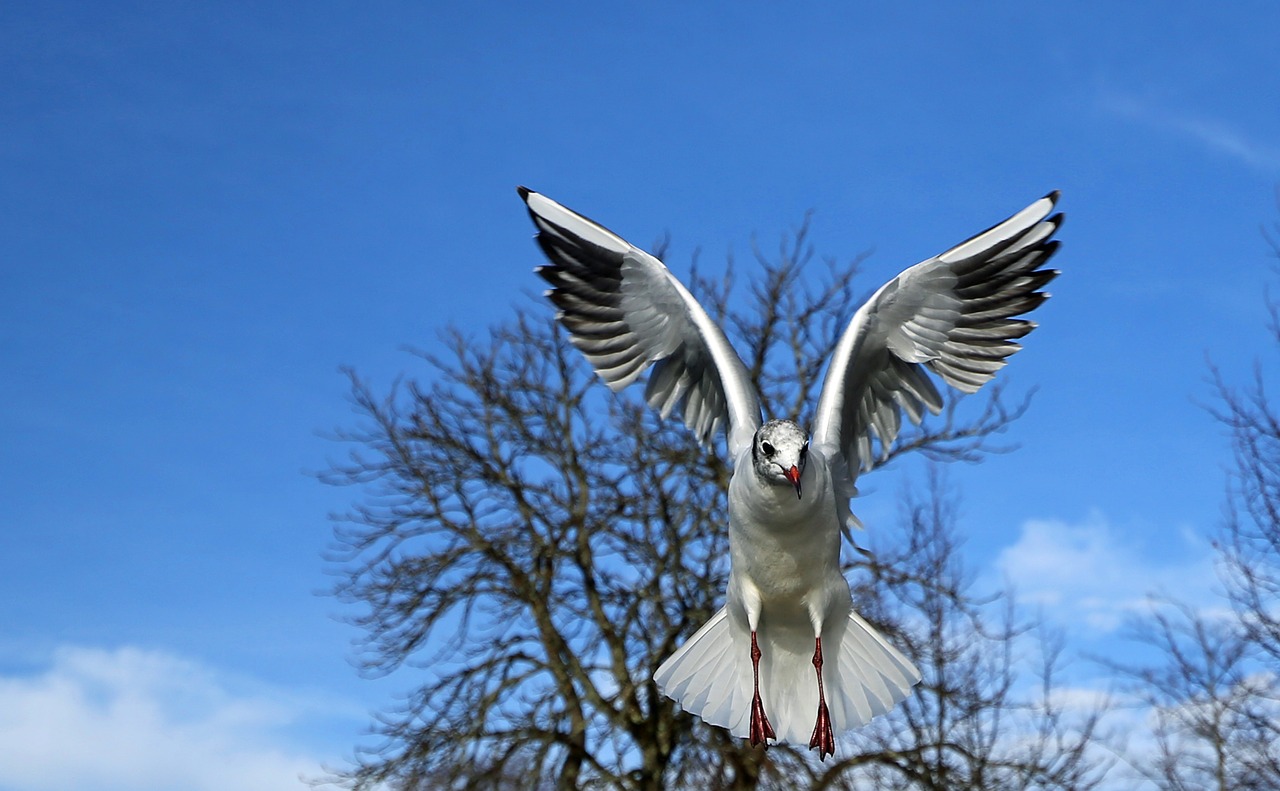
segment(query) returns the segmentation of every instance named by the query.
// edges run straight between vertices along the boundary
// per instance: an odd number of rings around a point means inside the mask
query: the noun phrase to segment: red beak
[[[801,473],[797,466],[793,466],[785,472],[785,476],[794,486],[797,494],[797,498],[801,499]]]

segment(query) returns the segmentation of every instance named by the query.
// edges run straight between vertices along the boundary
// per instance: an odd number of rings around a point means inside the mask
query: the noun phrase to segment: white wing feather
[[[917,424],[926,410],[937,415],[944,403],[925,367],[962,392],[974,393],[1007,363],[1007,358],[1022,347],[1015,341],[1035,328],[1034,322],[1016,317],[1035,309],[1048,295],[1038,290],[1059,273],[1042,267],[1059,246],[1050,238],[1062,223],[1062,214],[1050,216],[1058,197],[1056,190],[1008,219],[937,256],[909,268],[879,289],[855,314],[833,353],[816,411],[813,441],[830,462],[845,525],[858,525],[848,506],[857,474],[875,463],[873,441],[883,459],[900,431],[902,411]]]
[[[560,309],[557,318],[568,331],[570,338],[612,390],[619,391],[650,370],[645,399],[666,417],[676,410],[701,443],[708,446],[721,426],[727,428],[730,458],[749,446],[761,420],[759,400],[745,368],[722,331],[662,262],[596,223],[535,192],[522,187],[518,189],[539,232],[536,239],[551,263],[536,270],[551,286],[546,295]]]

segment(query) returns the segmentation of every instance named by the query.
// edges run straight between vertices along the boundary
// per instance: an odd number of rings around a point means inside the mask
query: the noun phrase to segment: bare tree
[[[761,751],[678,710],[650,681],[659,663],[716,611],[728,576],[725,491],[730,471],[719,454],[703,451],[682,426],[662,423],[634,397],[609,395],[542,311],[521,310],[483,339],[448,330],[443,355],[424,355],[428,382],[402,381],[382,395],[352,373],[352,398],[361,425],[341,433],[353,450],[325,476],[330,483],[360,486],[360,500],[337,527],[337,594],[358,611],[351,619],[365,633],[362,667],[367,673],[412,675],[414,688],[401,705],[378,717],[380,742],[338,778],[353,788],[726,788],[860,787],[888,776],[896,788],[1089,788],[1095,764],[1084,753],[1092,728],[1068,729],[1051,703],[1028,704],[1014,694],[1016,674],[1011,645],[1023,632],[964,589],[944,512],[909,517],[906,545],[855,558],[850,570],[859,576],[859,610],[927,670],[920,692],[895,720],[842,741],[835,764],[823,764],[789,744]],[[857,266],[827,262],[817,278],[801,275],[814,266],[805,224],[772,258],[755,251],[761,274],[748,285],[745,309],[729,309],[734,269],[714,280],[694,273],[688,281],[709,313],[731,330],[769,414],[796,416],[809,403],[837,336],[856,306],[853,284]],[[997,388],[976,416],[962,421],[952,409],[920,431],[905,433],[888,456],[918,451],[937,459],[979,459],[1026,404],[1005,405]]]
[[[1134,639],[1155,650],[1156,660],[1144,665],[1116,665],[1117,669],[1131,681],[1130,693],[1146,712],[1150,725],[1150,743],[1140,745],[1129,760],[1139,773],[1162,791],[1227,791],[1280,788],[1280,754],[1277,743],[1280,710],[1277,706],[1275,675],[1264,672],[1254,660],[1258,651],[1238,619],[1225,613],[1202,613],[1180,602],[1154,601],[1151,615],[1132,624]]]
[[[1280,418],[1264,384],[1264,371],[1257,367],[1252,385],[1242,390],[1230,386],[1216,370],[1215,377],[1221,406],[1215,414],[1230,432],[1234,463],[1230,477],[1228,515],[1217,548],[1225,567],[1225,579],[1228,597],[1250,642],[1266,654],[1273,669],[1280,670]],[[1277,307],[1271,304],[1273,340],[1280,344],[1280,326],[1277,322]]]
[[[1134,637],[1155,652],[1148,663],[1116,666],[1130,681],[1130,693],[1150,711],[1152,745],[1131,755],[1129,761],[1158,788],[1173,791],[1188,789],[1280,789],[1280,416],[1266,389],[1264,367],[1257,365],[1250,385],[1237,388],[1216,368],[1212,371],[1219,404],[1211,411],[1230,434],[1233,461],[1229,476],[1226,518],[1215,545],[1225,600],[1219,611],[1199,611],[1186,604],[1167,600],[1154,603],[1152,614],[1132,624]],[[1273,342],[1280,346],[1280,312],[1271,301],[1269,327]],[[1276,257],[1280,259],[1280,240],[1263,229]]]
[[[1273,404],[1264,383],[1264,368],[1256,366],[1251,387],[1233,388],[1216,369],[1214,375],[1221,406],[1214,414],[1230,432],[1234,461],[1229,492],[1230,510],[1219,548],[1227,569],[1226,580],[1229,599],[1237,612],[1248,640],[1267,656],[1272,673],[1280,672],[1280,413]],[[1280,306],[1268,299],[1272,343],[1280,347]],[[1280,262],[1280,222],[1274,222],[1272,234],[1263,229],[1263,234],[1275,257]],[[1280,188],[1276,204],[1280,208]]]

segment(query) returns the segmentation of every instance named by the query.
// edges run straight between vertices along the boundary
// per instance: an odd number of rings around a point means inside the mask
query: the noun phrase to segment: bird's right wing
[[[1015,341],[1030,332],[1036,324],[1019,316],[1035,309],[1048,295],[1038,290],[1059,273],[1042,267],[1059,246],[1051,237],[1062,223],[1062,214],[1051,216],[1059,194],[1054,191],[1006,220],[939,255],[912,266],[882,287],[857,311],[834,351],[817,407],[812,442],[828,460],[846,524],[857,524],[847,509],[858,473],[874,464],[873,439],[884,457],[899,432],[902,412],[918,424],[925,410],[937,414],[944,404],[926,369],[965,394],[975,392],[1006,364],[1006,358],[1022,347]]]
[[[662,262],[598,224],[531,190],[518,189],[538,230],[537,241],[550,262],[536,271],[552,286],[545,294],[559,309],[557,317],[569,333],[572,344],[582,352],[613,391],[621,390],[652,367],[646,388],[646,400],[665,417],[676,409],[701,443],[708,446],[720,427],[726,426],[731,459],[749,446],[761,421],[760,402],[745,367],[720,328]]]

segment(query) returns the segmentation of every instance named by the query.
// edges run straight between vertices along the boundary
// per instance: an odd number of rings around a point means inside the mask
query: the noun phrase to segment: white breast
[[[792,486],[777,486],[759,482],[749,458],[739,460],[729,486],[730,549],[734,575],[741,575],[755,587],[765,601],[794,600],[839,576],[839,526],[830,479],[824,460],[815,454],[810,459],[801,480],[804,495],[798,499]]]

